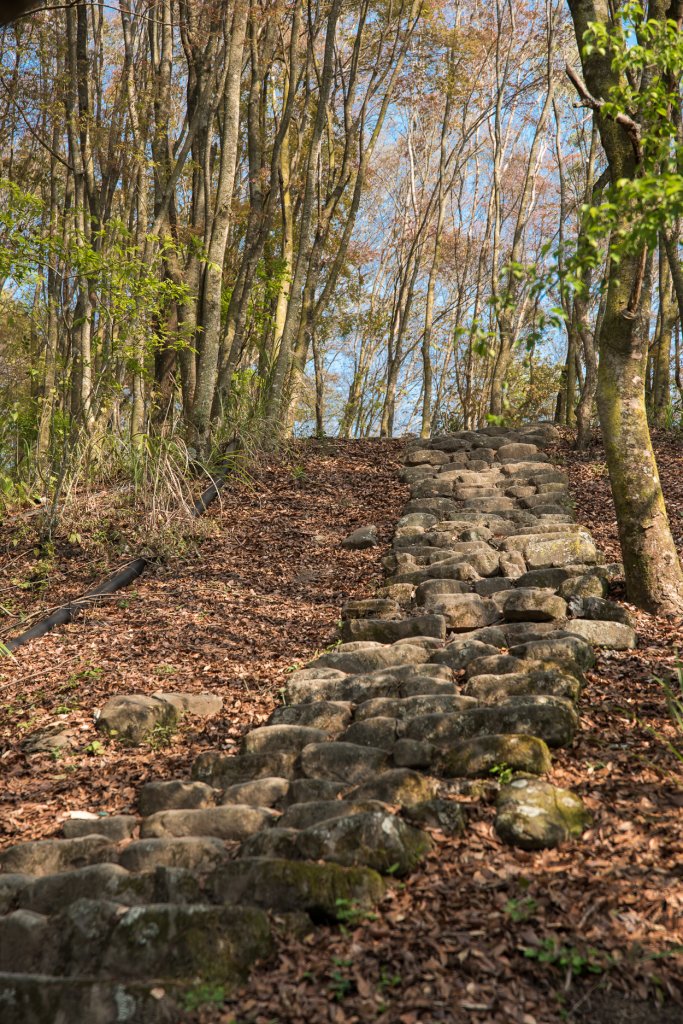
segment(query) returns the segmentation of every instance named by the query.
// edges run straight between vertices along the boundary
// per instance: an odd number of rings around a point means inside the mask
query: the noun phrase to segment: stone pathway
[[[542,451],[555,432],[545,423],[512,432],[497,428],[440,437],[409,448],[403,473],[412,495],[396,528],[385,587],[370,599],[350,602],[343,611],[342,642],[288,679],[283,702],[267,724],[245,735],[239,756],[207,752],[195,762],[192,779],[152,782],[139,792],[139,816],[71,818],[63,838],[19,844],[0,853],[0,1020],[5,1024],[144,1022],[171,1021],[208,986],[229,991],[271,947],[273,927],[301,930],[310,922],[342,920],[380,900],[388,884],[415,868],[433,846],[429,829],[453,833],[468,828],[464,801],[498,788],[495,828],[503,841],[530,850],[554,846],[580,834],[588,822],[580,798],[541,779],[551,766],[551,749],[572,743],[584,670],[593,663],[593,646],[634,647],[636,637],[621,607],[605,599],[608,582],[621,568],[606,564],[587,533],[572,522],[565,478]],[[184,694],[160,694],[154,698],[123,695],[101,717],[101,727],[131,741],[149,727],[169,727],[184,707]],[[372,530],[362,529],[346,541],[351,546],[373,544]]]

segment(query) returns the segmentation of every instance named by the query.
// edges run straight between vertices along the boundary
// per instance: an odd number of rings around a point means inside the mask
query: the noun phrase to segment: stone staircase
[[[578,725],[577,708],[584,672],[594,662],[593,644],[618,648],[635,646],[635,635],[622,608],[605,598],[619,565],[606,565],[590,536],[572,522],[565,477],[542,451],[555,433],[546,423],[515,431],[495,427],[441,437],[409,447],[403,474],[412,495],[396,528],[385,586],[371,599],[349,602],[343,611],[342,642],[288,678],[283,701],[267,725],[248,732],[236,757],[207,751],[196,760],[192,779],[151,782],[139,794],[139,815],[70,820],[64,838],[19,844],[0,853],[0,1020],[5,1024],[143,1024],[179,1020],[189,997],[199,998],[204,987],[227,992],[271,949],[274,928],[300,930],[378,903],[392,879],[409,873],[435,848],[429,830],[455,833],[467,828],[467,808],[479,793],[497,789],[496,829],[502,841],[534,851],[580,836],[587,819],[579,797],[540,778],[551,768],[551,749],[571,744]]]

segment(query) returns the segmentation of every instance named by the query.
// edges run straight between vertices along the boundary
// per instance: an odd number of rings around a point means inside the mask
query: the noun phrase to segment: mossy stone
[[[114,977],[124,979],[145,978],[197,980],[232,985],[243,979],[249,967],[255,960],[268,954],[271,948],[270,927],[265,912],[254,907],[237,906],[181,905],[154,904],[132,908],[121,917],[113,931],[103,958],[102,969]]]
[[[431,799],[435,795],[437,788],[436,780],[407,768],[397,768],[382,773],[345,794],[347,800],[377,800],[390,805],[409,806]]]
[[[340,913],[350,906],[372,907],[381,899],[385,891],[385,883],[377,872],[365,867],[345,867],[335,863],[322,864],[284,859],[252,858],[237,861],[216,873],[211,882],[214,898],[227,902],[240,901],[254,903],[262,907],[279,911],[303,910],[315,917],[338,921]]]
[[[580,837],[589,823],[589,816],[579,796],[566,789],[561,789],[541,780],[521,777],[502,787],[498,798],[495,825],[496,831],[503,841],[526,850],[536,850],[553,848],[570,839]]]
[[[413,870],[432,848],[432,842],[428,835],[420,830],[412,827],[389,813],[369,812],[327,821],[302,831],[297,840],[297,850],[303,859],[331,861],[346,866],[367,866],[381,873],[391,873],[400,877]]]
[[[460,743],[451,750],[445,752],[439,763],[439,772],[446,777],[482,777],[490,775],[492,769],[500,765],[513,770],[528,772],[532,774],[543,774],[551,769],[551,756],[547,744],[538,737],[522,734],[510,734],[473,737]]]

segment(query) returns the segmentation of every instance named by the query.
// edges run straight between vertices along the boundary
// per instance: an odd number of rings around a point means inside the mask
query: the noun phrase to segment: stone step
[[[566,475],[552,465],[543,448],[557,433],[548,423],[511,431],[497,426],[422,441],[407,448],[402,478],[412,490],[384,563],[390,576],[376,595],[350,601],[343,607],[341,641],[285,680],[282,705],[242,738],[239,754],[205,750],[193,765],[192,778],[146,783],[137,799],[141,816],[71,817],[64,825],[65,838],[19,844],[0,853],[0,971],[0,1020],[5,1024],[81,1020],[91,1023],[175,1021],[178,994],[198,983],[231,988],[272,945],[266,910],[291,916],[291,924],[344,920],[348,907],[369,908],[384,898],[387,874],[405,876],[436,849],[429,830],[456,835],[467,825],[465,809],[455,796],[498,793],[495,828],[502,841],[533,851],[573,840],[588,824],[579,798],[538,777],[552,771],[550,749],[569,745],[576,735],[583,671],[594,663],[593,645],[627,649],[637,642],[628,613],[605,597],[621,567],[607,564],[588,534],[570,519]],[[172,728],[181,713],[215,714],[221,702],[211,695],[158,694],[115,697],[102,711],[99,726],[120,741],[137,742],[158,728]],[[365,524],[343,542],[350,552],[377,544],[377,530]]]

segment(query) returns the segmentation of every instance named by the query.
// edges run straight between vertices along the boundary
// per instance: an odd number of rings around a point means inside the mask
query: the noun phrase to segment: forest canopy
[[[133,474],[140,455],[170,444],[180,463],[215,465],[228,439],[247,434],[271,441],[289,435],[390,436],[550,419],[577,429],[577,445],[585,446],[600,419],[631,590],[640,604],[664,610],[683,607],[683,578],[673,546],[649,438],[649,426],[676,426],[681,418],[681,78],[683,59],[678,6],[631,2],[613,11],[600,2],[504,0],[485,6],[469,0],[253,0],[77,0],[36,9],[2,29],[0,79],[0,346],[0,483],[8,499],[22,487],[50,499],[78,465],[92,475]]]

